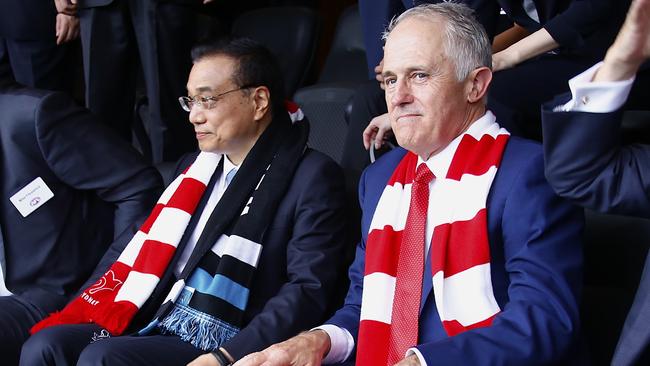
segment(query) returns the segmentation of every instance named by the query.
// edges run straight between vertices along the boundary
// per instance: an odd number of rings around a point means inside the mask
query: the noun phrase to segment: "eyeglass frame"
[[[204,96],[200,95],[196,95],[192,97],[186,96],[182,96],[178,98],[179,103],[184,111],[190,112],[194,105],[200,105],[204,109],[208,110],[215,107],[219,99],[221,99],[223,96],[236,91],[247,89],[255,87],[254,85],[246,85],[233,89],[232,89],[216,95]],[[201,98],[202,100],[198,102],[197,98]],[[192,105],[188,104],[192,102]]]

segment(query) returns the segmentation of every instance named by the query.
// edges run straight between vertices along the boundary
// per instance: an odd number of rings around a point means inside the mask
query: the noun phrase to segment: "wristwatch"
[[[219,348],[211,352],[211,353],[218,361],[221,366],[231,366],[233,363],[225,354],[221,349],[222,348]]]

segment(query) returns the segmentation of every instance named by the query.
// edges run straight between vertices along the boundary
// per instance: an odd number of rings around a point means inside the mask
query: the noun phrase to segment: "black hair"
[[[271,112],[283,111],[285,98],[283,74],[274,56],[268,49],[252,39],[223,37],[215,40],[203,41],[193,47],[191,54],[193,64],[205,58],[222,55],[234,59],[236,63],[232,78],[233,82],[239,87],[260,86],[265,86],[269,89],[271,102]]]

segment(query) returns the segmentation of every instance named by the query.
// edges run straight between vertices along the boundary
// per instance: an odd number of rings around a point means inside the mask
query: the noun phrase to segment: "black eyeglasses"
[[[254,86],[243,86],[238,88],[226,91],[222,93],[212,96],[207,96],[197,95],[192,97],[184,96],[177,98],[183,110],[190,112],[193,107],[197,105],[204,109],[210,109],[214,108],[218,100],[222,98],[225,95],[237,91],[247,89]]]

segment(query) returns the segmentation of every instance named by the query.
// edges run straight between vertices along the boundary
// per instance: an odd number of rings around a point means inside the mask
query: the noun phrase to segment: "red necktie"
[[[407,349],[417,344],[419,311],[421,296],[424,265],[424,252],[425,234],[429,195],[429,182],[435,177],[426,164],[422,162],[417,169],[415,178],[412,184],[410,205],[401,243],[397,271],[396,285],[392,313],[387,364],[392,365],[403,359]]]

